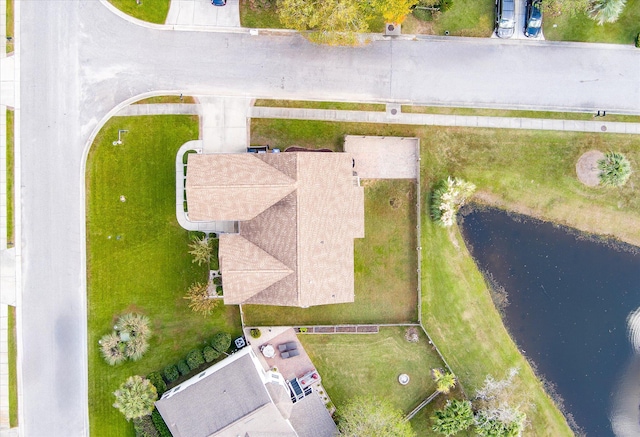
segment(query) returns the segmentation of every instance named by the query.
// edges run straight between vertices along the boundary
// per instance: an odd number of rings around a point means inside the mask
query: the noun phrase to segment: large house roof
[[[364,238],[364,193],[353,174],[351,155],[343,153],[288,152],[284,153],[223,155],[189,155],[186,186],[189,220],[240,220],[239,234],[221,235],[219,253],[225,304],[250,303],[307,307],[317,305],[354,301],[354,281],[353,238]]]

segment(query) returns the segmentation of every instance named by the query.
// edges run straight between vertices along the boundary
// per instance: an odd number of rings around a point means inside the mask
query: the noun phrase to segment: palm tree
[[[444,409],[435,411],[434,416],[430,417],[433,423],[432,428],[433,431],[447,436],[451,436],[467,429],[474,423],[474,416],[470,401],[462,401],[453,399],[446,402]]]
[[[146,338],[142,336],[131,337],[133,338],[126,342],[125,355],[129,358],[134,361],[141,359],[144,354],[148,349],[149,345]]]
[[[126,358],[123,345],[117,333],[114,332],[109,334],[104,335],[99,341],[101,354],[107,362],[108,364],[113,366],[121,363],[126,360]]]
[[[601,184],[608,186],[618,187],[624,185],[630,177],[631,171],[631,167],[629,162],[625,156],[620,153],[614,152],[607,152],[604,158],[598,161],[598,167],[600,170],[599,176]]]
[[[205,235],[201,238],[195,238],[189,246],[192,250],[189,251],[190,254],[194,256],[193,263],[197,262],[199,266],[203,264],[208,264],[212,253],[212,248],[211,244],[209,240]]]
[[[151,414],[154,407],[154,403],[158,398],[156,389],[150,381],[137,375],[128,378],[114,393],[116,400],[113,406],[119,410],[124,415],[127,420],[133,419]]]
[[[431,370],[432,377],[436,384],[436,390],[441,393],[448,394],[455,385],[456,381],[455,375],[451,373],[446,372],[441,369],[436,368]]]
[[[626,0],[593,0],[588,10],[588,14],[593,20],[597,21],[600,26],[607,22],[611,23],[617,21],[625,6]]]
[[[151,335],[150,322],[149,317],[135,313],[126,313],[118,318],[116,327],[120,333],[128,333],[131,338],[141,337],[146,339]]]

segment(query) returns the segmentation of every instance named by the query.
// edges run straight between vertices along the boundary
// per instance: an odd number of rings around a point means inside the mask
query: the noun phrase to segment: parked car
[[[515,0],[496,0],[496,33],[499,38],[509,38],[513,36],[515,29],[516,20],[515,13]]]
[[[539,36],[542,26],[542,19],[541,0],[528,0],[527,5],[525,25],[524,34],[528,37],[534,38]]]
[[[217,6],[225,6],[226,4],[226,0],[211,0],[212,5]]]

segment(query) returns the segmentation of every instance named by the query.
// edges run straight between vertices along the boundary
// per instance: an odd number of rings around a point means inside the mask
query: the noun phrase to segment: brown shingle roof
[[[352,174],[352,157],[347,153],[305,153],[289,152],[277,154],[203,155],[190,155],[187,176],[187,197],[190,220],[242,220],[239,236],[223,236],[220,241],[220,262],[226,303],[255,303],[276,305],[307,306],[354,301],[353,239],[364,237],[364,192]]]

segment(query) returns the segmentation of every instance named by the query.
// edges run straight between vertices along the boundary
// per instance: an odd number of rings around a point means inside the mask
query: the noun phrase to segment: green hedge
[[[165,368],[163,372],[165,380],[170,383],[178,379],[180,375],[176,366],[177,365],[170,365],[166,367]]]
[[[210,346],[206,346],[203,350],[203,357],[205,361],[205,362],[210,363],[212,362],[220,356],[220,353],[218,352]]]
[[[189,352],[186,359],[188,365],[191,370],[194,370],[201,366],[205,362],[202,350],[198,349],[194,349]]]
[[[160,437],[173,437],[165,422],[160,414],[157,409],[154,409],[151,416],[153,424],[158,432]]]
[[[177,364],[177,368],[179,372],[182,376],[184,376],[190,373],[191,370],[189,366],[185,360],[180,360]]]
[[[151,416],[149,415],[133,419],[134,428],[136,437],[160,437],[160,434],[156,428]]]

